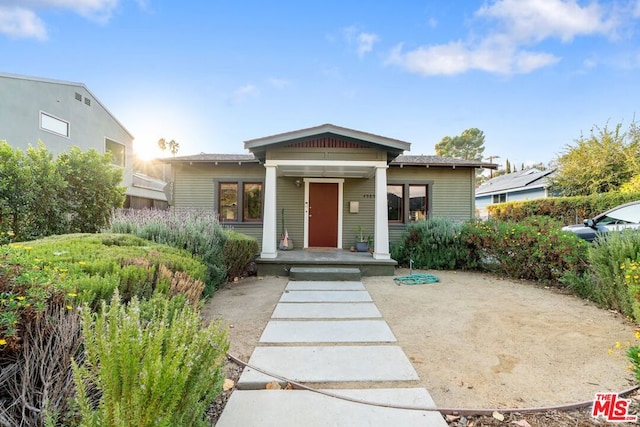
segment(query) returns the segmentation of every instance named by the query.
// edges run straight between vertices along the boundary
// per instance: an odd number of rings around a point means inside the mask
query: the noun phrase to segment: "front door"
[[[338,241],[338,183],[321,183],[311,182],[309,186],[308,231],[309,247],[337,247]]]

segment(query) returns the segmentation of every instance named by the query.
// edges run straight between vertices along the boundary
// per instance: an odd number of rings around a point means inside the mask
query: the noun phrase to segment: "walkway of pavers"
[[[249,361],[250,365],[297,382],[312,386],[316,383],[336,383],[337,388],[325,391],[358,400],[380,403],[379,407],[336,398],[305,390],[266,390],[266,385],[273,381],[284,382],[250,368],[245,368],[217,424],[221,427],[252,426],[268,427],[327,426],[423,426],[446,427],[446,422],[435,409],[435,403],[425,388],[376,388],[377,382],[400,382],[404,385],[420,378],[400,347],[394,344],[397,340],[361,282],[292,281],[288,284]],[[358,382],[365,385],[357,389],[338,388],[342,382]],[[435,410],[395,409],[383,405],[410,406]]]

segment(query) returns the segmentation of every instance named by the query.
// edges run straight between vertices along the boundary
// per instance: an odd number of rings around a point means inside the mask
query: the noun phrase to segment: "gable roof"
[[[413,166],[454,167],[468,167],[492,169],[497,169],[498,165],[494,163],[488,163],[477,161],[431,155],[399,155],[389,164],[393,166]]]
[[[555,172],[555,168],[542,171],[538,169],[532,168],[526,170],[504,175],[502,175],[485,182],[476,189],[476,196],[488,195],[496,193],[517,191],[527,189],[542,188],[546,188],[550,185],[549,176]]]
[[[245,148],[252,152],[260,159],[264,160],[264,156],[267,148],[270,147],[301,142],[326,136],[330,137],[335,136],[358,143],[371,144],[387,151],[388,161],[393,159],[404,151],[410,149],[411,144],[407,142],[399,140],[330,124],[323,124],[323,125],[292,131],[255,139],[248,140],[244,142]]]
[[[8,78],[52,84],[82,88],[92,97],[93,101],[98,103],[113,120],[134,140],[134,136],[129,131],[109,110],[88,88],[85,84],[81,83],[36,77],[0,72],[0,78]]]

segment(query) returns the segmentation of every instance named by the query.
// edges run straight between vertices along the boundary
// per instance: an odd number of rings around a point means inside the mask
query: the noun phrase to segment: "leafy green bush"
[[[204,296],[212,296],[215,288],[227,281],[227,269],[225,265],[224,247],[228,238],[225,231],[214,216],[210,214],[196,211],[186,211],[178,213],[154,210],[118,210],[114,216],[110,229],[112,233],[126,233],[159,243],[186,250],[203,260],[207,267]]]
[[[84,366],[74,366],[79,407],[83,418],[82,425],[91,426],[120,426],[124,425],[151,426],[208,426],[204,418],[205,409],[221,391],[224,378],[223,368],[228,345],[226,333],[218,323],[212,323],[204,329],[198,312],[186,305],[179,310],[171,310],[169,301],[165,298],[158,296],[149,301],[146,311],[151,315],[147,321],[141,315],[145,310],[135,297],[128,306],[123,306],[116,295],[109,305],[103,303],[101,312],[93,316],[87,309],[83,314],[82,324],[85,337],[86,362]]]
[[[586,268],[585,262],[587,243],[573,234],[560,231],[561,224],[546,217],[530,217],[521,222],[508,222],[492,220],[485,222],[469,222],[461,232],[461,237],[469,246],[469,264],[512,278],[534,280],[549,283],[557,283],[568,271],[580,275]]]
[[[61,153],[56,160],[41,143],[38,147],[31,147],[25,152],[19,149],[14,149],[6,142],[0,140],[0,234],[0,244],[37,239],[49,235],[76,232],[95,232],[108,225],[113,209],[121,207],[124,201],[124,187],[119,187],[122,180],[122,169],[112,167],[108,154],[102,155],[93,150],[84,152],[74,147],[69,152]]]
[[[510,221],[516,222],[521,221],[530,216],[546,216],[556,219],[564,225],[580,223],[585,219],[591,218],[601,213],[624,203],[640,200],[640,193],[611,192],[591,196],[557,197],[537,199],[528,201],[510,202],[487,206],[490,217],[495,220]]]
[[[640,233],[629,230],[625,232],[615,233],[609,233],[603,238],[597,239],[588,250],[588,259],[591,276],[593,280],[593,286],[587,297],[593,300],[600,305],[617,310],[626,315],[633,317],[635,312],[634,307],[634,302],[638,296],[634,291],[635,282],[630,282],[634,277],[627,279],[630,263],[640,261]],[[635,319],[640,321],[640,316]]]
[[[427,220],[410,223],[401,239],[401,243],[392,246],[391,250],[393,258],[401,265],[409,265],[412,259],[414,268],[435,269],[452,269],[462,266],[469,254],[464,241],[457,238],[464,225],[445,218],[433,218]]]
[[[224,254],[227,270],[227,274],[229,278],[239,277],[245,270],[247,266],[259,252],[259,247],[256,239],[233,231],[227,231],[228,238],[224,247]]]

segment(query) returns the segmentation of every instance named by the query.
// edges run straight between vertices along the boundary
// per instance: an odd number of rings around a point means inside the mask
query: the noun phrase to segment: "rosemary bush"
[[[176,309],[169,299],[158,294],[145,304],[134,298],[125,307],[116,293],[109,304],[103,303],[101,311],[95,315],[86,309],[81,320],[85,341],[86,363],[82,366],[74,365],[74,372],[78,400],[83,426],[204,426],[208,424],[204,417],[205,410],[222,388],[225,356],[228,349],[227,332],[217,323],[213,322],[204,328],[198,311],[186,304]]]

